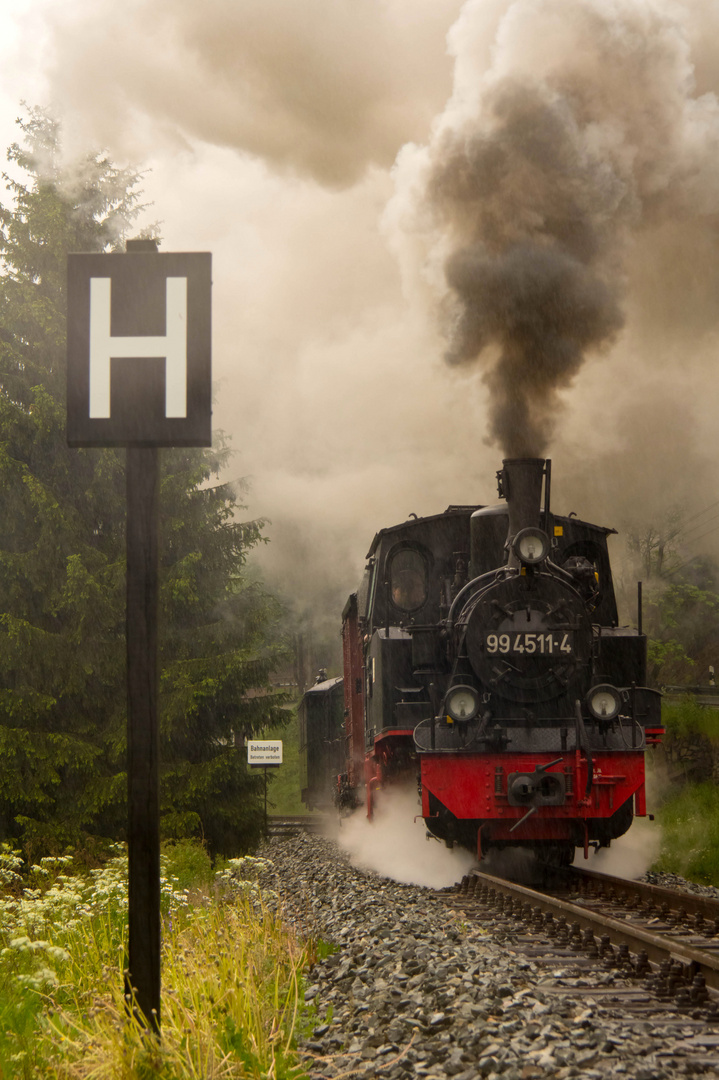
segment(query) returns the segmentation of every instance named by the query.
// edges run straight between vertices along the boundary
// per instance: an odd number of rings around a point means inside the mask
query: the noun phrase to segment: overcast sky
[[[716,60],[718,5],[706,2],[559,0],[323,0],[129,0],[121,6],[107,0],[26,1],[5,6],[0,37],[0,141],[9,144],[21,101],[53,106],[63,118],[69,159],[84,148],[106,147],[117,161],[151,169],[144,186],[167,250],[211,250],[214,258],[214,373],[219,387],[214,420],[234,438],[236,475],[251,477],[250,513],[271,518],[272,568],[304,604],[319,585],[333,599],[354,585],[375,529],[456,503],[493,501],[503,447],[489,442],[491,399],[485,378],[516,331],[485,312],[477,332],[475,294],[468,302],[478,358],[451,368],[443,360],[458,314],[443,272],[448,256],[481,268],[479,279],[524,312],[527,296],[508,284],[506,252],[524,251],[541,234],[541,251],[568,250],[582,274],[577,304],[595,281],[614,305],[548,391],[545,423],[559,509],[622,527],[681,500],[697,511],[715,500],[719,383],[716,360],[719,295]],[[490,191],[495,150],[507,178]],[[472,168],[480,200],[460,188]],[[516,279],[535,281],[523,262]]]

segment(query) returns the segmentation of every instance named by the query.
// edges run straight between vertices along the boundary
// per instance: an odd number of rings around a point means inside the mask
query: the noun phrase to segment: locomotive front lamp
[[[602,720],[613,720],[618,714],[621,707],[621,696],[619,690],[608,684],[602,684],[592,688],[587,696],[586,702],[589,710],[593,717]]]
[[[513,549],[518,558],[525,564],[532,565],[542,562],[550,552],[550,541],[548,536],[542,529],[526,528],[518,532],[514,538]]]
[[[451,688],[447,694],[445,702],[445,711],[452,720],[461,722],[470,720],[477,714],[479,707],[479,697],[477,692],[474,688],[464,685],[458,685]]]

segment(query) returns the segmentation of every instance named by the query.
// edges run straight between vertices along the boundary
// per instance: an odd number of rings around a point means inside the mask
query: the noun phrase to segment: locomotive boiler
[[[306,774],[303,796],[310,806],[332,799],[341,808],[364,802],[371,817],[378,788],[392,784],[417,784],[422,816],[429,832],[449,845],[460,844],[481,856],[492,848],[530,845],[551,861],[571,862],[576,847],[605,846],[628,829],[634,815],[646,815],[644,753],[661,738],[660,694],[646,686],[646,639],[639,628],[619,626],[607,544],[611,529],[554,513],[550,505],[551,463],[542,459],[509,459],[497,474],[500,503],[489,506],[450,506],[443,514],[411,520],[379,531],[371,544],[360,589],[351,595],[343,612],[344,710],[329,727],[330,697],[337,694],[336,680],[316,685],[300,704],[301,738]],[[316,738],[316,717],[322,717],[324,738]]]

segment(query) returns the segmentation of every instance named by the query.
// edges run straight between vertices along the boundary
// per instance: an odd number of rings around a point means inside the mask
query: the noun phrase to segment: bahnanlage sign
[[[282,764],[283,756],[283,745],[282,740],[247,740],[248,765],[278,765]]]

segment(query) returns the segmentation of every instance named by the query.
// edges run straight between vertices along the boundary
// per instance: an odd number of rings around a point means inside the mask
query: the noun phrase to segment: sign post
[[[126,627],[128,712],[128,763],[129,943],[125,988],[127,1004],[141,1024],[159,1034],[161,974],[158,670],[158,566],[159,446],[211,446],[211,257],[209,253],[158,253],[155,241],[128,241],[125,254],[80,254],[68,256],[68,391],[67,438],[69,446],[126,446],[127,503],[127,594]]]
[[[159,464],[157,448],[128,447],[126,453],[126,636],[128,715],[128,766],[129,951],[125,982],[126,1001],[139,1021],[159,1031],[161,986],[160,958],[161,950],[160,883],[158,672],[157,664],[158,620],[158,526]]]
[[[282,740],[247,740],[248,765],[253,768],[262,767],[264,771],[264,831],[266,837],[268,833],[267,798],[267,769],[281,766],[283,759],[283,745]]]

